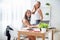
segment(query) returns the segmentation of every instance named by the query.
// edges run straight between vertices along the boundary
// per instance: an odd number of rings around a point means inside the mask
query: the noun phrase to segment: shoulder
[[[25,18],[21,21],[23,22],[26,22],[27,20]]]
[[[42,10],[39,8],[38,11],[39,12]]]

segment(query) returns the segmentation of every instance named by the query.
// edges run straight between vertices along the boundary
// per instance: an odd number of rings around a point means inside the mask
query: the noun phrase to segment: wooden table
[[[42,40],[45,40],[45,33],[38,32],[30,31],[18,31],[18,40],[20,40],[20,34],[25,35],[37,36],[41,36],[42,38]]]
[[[39,36],[43,39],[41,40],[45,40],[45,33],[38,32],[30,31],[18,31],[18,40],[20,40],[20,34],[25,35],[29,35],[38,37]],[[51,29],[50,31],[52,32],[52,40],[53,40],[53,36],[54,32],[53,34],[54,30]]]

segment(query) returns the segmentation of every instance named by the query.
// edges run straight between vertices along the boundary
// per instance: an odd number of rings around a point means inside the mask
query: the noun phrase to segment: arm
[[[22,21],[24,25],[30,28],[36,28],[37,26],[38,25],[34,25],[34,26],[29,23],[26,19],[23,19]]]
[[[22,21],[25,26],[30,27],[32,25],[25,19],[22,20]]]
[[[34,14],[36,10],[35,11],[35,6],[32,10],[32,14]]]
[[[41,9],[39,9],[38,12],[40,14],[41,20],[40,18],[41,22],[43,19],[43,15]]]

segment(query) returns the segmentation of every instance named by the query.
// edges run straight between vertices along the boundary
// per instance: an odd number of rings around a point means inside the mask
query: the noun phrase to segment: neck
[[[36,11],[38,8],[35,8]]]

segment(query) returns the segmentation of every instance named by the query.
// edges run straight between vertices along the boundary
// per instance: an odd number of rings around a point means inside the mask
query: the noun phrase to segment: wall
[[[41,6],[45,6],[45,2],[46,4],[47,2],[51,4],[51,27],[55,27],[60,28],[60,0],[37,0],[41,2]]]
[[[6,36],[4,35],[4,32],[5,32],[6,28],[7,25],[10,25],[15,30],[21,29],[22,26],[21,25],[22,24],[21,22],[22,22],[23,15],[25,14],[25,12],[27,9],[30,9],[31,6],[31,0],[0,0],[1,2],[0,2],[0,7],[1,9],[0,9],[0,15],[1,17],[0,18],[2,18],[2,20],[0,22],[1,23],[0,25],[0,40],[6,40]],[[15,32],[15,33],[17,33]],[[2,15],[1,15],[2,14]],[[1,22],[2,22],[2,23]],[[2,24],[2,25],[1,24]],[[11,25],[12,25],[12,26]],[[4,39],[3,39],[4,38]]]

